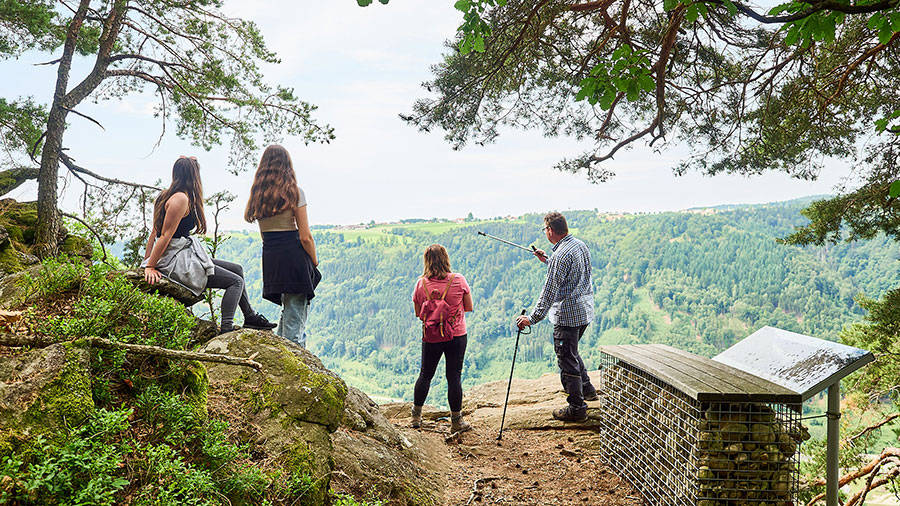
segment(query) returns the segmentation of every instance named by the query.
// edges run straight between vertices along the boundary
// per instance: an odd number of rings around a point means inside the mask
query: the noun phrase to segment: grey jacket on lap
[[[208,277],[214,274],[215,266],[201,241],[195,236],[173,238],[157,263],[156,268],[166,277],[190,290],[194,295],[198,295],[206,288]],[[146,267],[147,259],[142,262],[141,267]]]

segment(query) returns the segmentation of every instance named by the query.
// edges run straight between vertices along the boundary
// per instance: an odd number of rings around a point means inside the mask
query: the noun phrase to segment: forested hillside
[[[606,215],[591,211],[566,211],[571,231],[589,245],[592,255],[597,320],[582,340],[581,351],[589,367],[596,367],[599,345],[617,343],[664,343],[709,357],[766,324],[833,340],[844,325],[861,319],[863,312],[853,299],[860,292],[874,298],[900,283],[900,269],[896,244],[882,238],[861,243],[803,249],[775,242],[806,221],[799,213],[807,201],[644,215]],[[419,364],[420,327],[412,312],[411,290],[422,268],[421,254],[428,244],[439,243],[448,248],[453,269],[465,275],[473,290],[475,311],[468,316],[469,343],[463,376],[465,387],[507,377],[515,339],[512,321],[522,308],[531,308],[537,299],[546,268],[528,253],[478,235],[479,230],[522,244],[550,248],[541,231],[542,213],[516,219],[449,223],[418,222],[356,230],[315,229],[323,280],[313,301],[308,328],[310,348],[347,381],[373,395],[410,400]],[[279,316],[278,307],[261,301],[260,241],[257,234],[241,232],[233,234],[220,248],[217,256],[244,264],[250,297],[271,319]],[[517,376],[532,377],[556,370],[549,323],[542,322],[520,343]],[[428,402],[444,404],[444,379],[438,376],[439,388]]]

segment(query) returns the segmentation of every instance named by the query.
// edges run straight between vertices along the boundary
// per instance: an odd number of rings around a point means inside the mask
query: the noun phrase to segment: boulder
[[[208,379],[211,385],[219,385],[232,391],[245,400],[248,422],[258,428],[260,436],[256,442],[291,476],[311,475],[312,481],[302,504],[324,504],[334,466],[334,456],[331,433],[337,430],[343,417],[347,387],[337,375],[325,368],[319,359],[304,349],[269,332],[250,330],[240,330],[218,336],[206,343],[200,350],[209,353],[220,353],[240,357],[254,356],[254,360],[262,364],[262,371],[258,373],[245,367],[222,364],[208,364]]]
[[[588,402],[588,419],[579,423],[557,421],[552,416],[553,410],[567,405],[565,392],[561,388],[559,375],[550,373],[535,379],[514,379],[511,385],[504,428],[513,429],[572,429],[601,430],[600,401]],[[482,422],[495,427],[499,431],[508,381],[496,381],[476,386],[464,393],[463,412],[472,420]],[[599,388],[601,375],[599,371],[593,371],[589,373],[594,385]]]
[[[335,469],[332,485],[336,490],[352,493],[357,496],[369,496],[401,506],[432,506],[444,503],[444,491],[447,486],[446,472],[451,466],[445,446],[436,446],[417,431],[400,429],[392,424],[380,410],[378,405],[362,392],[351,387],[347,393],[342,425],[332,436],[334,449]]]
[[[144,279],[143,269],[131,269],[123,271],[113,271],[108,275],[112,276],[120,274],[132,283],[140,290],[146,293],[158,293],[175,299],[189,307],[203,299],[203,294],[195,295],[185,287],[164,277],[157,283],[153,285],[148,284]]]
[[[23,279],[27,277],[36,278],[41,273],[42,265],[33,265],[23,270],[4,276],[0,277],[0,308],[10,308],[23,303],[25,300],[27,289],[23,284]]]
[[[31,436],[65,429],[78,425],[90,415],[94,408],[91,389],[89,350],[72,343],[58,343],[17,356],[4,358],[0,363],[0,457],[16,448],[17,444]]]

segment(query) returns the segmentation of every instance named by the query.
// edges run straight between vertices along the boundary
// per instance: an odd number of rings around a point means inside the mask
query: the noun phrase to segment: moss
[[[23,229],[15,225],[9,224],[5,226],[11,240],[20,243],[24,241]]]
[[[9,242],[0,249],[0,270],[7,273],[11,273],[21,271],[24,267],[21,262],[20,257],[12,242]]]
[[[61,253],[66,253],[76,255],[81,255],[87,253],[88,251],[92,251],[92,247],[88,241],[80,236],[70,235],[58,246]]]
[[[343,413],[347,389],[346,385],[338,379],[326,374],[313,372],[306,363],[285,347],[281,345],[281,361],[286,373],[292,374],[297,378],[299,385],[311,387],[320,393],[320,397],[316,397],[311,405],[306,406],[303,412],[311,416],[303,416],[304,421],[311,421],[325,425],[333,432],[339,424]]]
[[[206,420],[208,417],[208,401],[209,381],[206,368],[200,361],[191,361],[186,363],[180,368],[179,373],[173,378],[176,391],[181,391],[183,401],[190,405],[194,413],[198,420]]]
[[[72,427],[81,424],[94,410],[88,367],[85,363],[86,355],[77,351],[78,346],[71,343],[62,343],[65,350],[65,363],[59,376],[43,389],[38,398],[28,409],[22,419],[25,424],[36,428],[45,427]]]
[[[295,443],[287,448],[281,467],[287,471],[297,484],[302,483],[302,487],[296,491],[302,494],[299,504],[311,506],[325,504],[328,491],[330,487],[330,477],[333,464],[330,459],[331,449],[330,438],[324,430],[311,424],[301,424],[295,428],[297,432]]]

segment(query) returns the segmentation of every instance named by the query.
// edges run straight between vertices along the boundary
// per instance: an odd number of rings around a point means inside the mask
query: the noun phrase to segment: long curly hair
[[[246,222],[251,222],[280,214],[295,207],[299,200],[300,191],[297,184],[296,175],[288,152],[282,145],[270,145],[265,149],[258,166],[251,189],[244,216]]]
[[[449,256],[445,247],[439,244],[432,244],[426,248],[423,259],[424,267],[423,276],[428,279],[433,278],[444,279],[451,271]]]
[[[172,171],[172,182],[169,188],[160,193],[155,202],[153,214],[153,225],[157,233],[161,233],[165,215],[165,205],[171,196],[179,192],[185,192],[189,199],[189,209],[197,223],[194,233],[206,234],[207,226],[203,205],[204,205],[202,184],[199,172],[199,165],[195,158],[181,157],[175,161]]]

